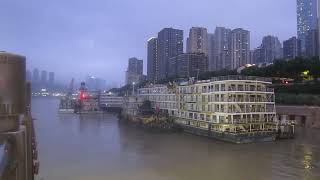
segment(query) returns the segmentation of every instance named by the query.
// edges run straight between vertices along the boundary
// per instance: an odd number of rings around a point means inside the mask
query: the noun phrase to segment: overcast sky
[[[28,69],[38,68],[56,72],[57,79],[68,81],[73,77],[80,79],[88,75],[100,76],[110,82],[119,84],[124,82],[124,75],[129,57],[136,57],[144,59],[145,73],[146,71],[146,43],[149,38],[156,35],[163,27],[172,27],[184,30],[185,39],[191,26],[206,26],[209,32],[213,32],[216,26],[223,26],[231,28],[241,27],[251,31],[251,49],[260,45],[263,35],[276,35],[282,41],[296,35],[296,0],[172,0],[0,0],[0,49],[25,55],[28,59]]]

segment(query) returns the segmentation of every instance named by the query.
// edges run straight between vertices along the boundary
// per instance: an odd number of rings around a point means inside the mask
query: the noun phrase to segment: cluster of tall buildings
[[[27,70],[26,73],[27,73],[26,76],[28,81],[33,83],[34,84],[41,84],[45,86],[46,85],[54,85],[55,81],[55,73],[53,72],[49,72],[49,73],[46,71],[45,70],[39,71],[39,69],[35,68],[32,73],[30,70]]]
[[[217,27],[214,33],[208,33],[207,29],[203,27],[192,27],[189,32],[186,44],[186,52],[184,52],[183,31],[178,29],[170,28],[165,28],[158,33],[158,37],[153,37],[148,40],[148,63],[147,76],[148,80],[155,82],[162,79],[170,77],[179,77],[183,78],[188,77],[197,77],[201,73],[208,71],[216,71],[224,69],[232,70],[251,62],[250,55],[250,31],[239,28],[233,30],[223,27]]]
[[[192,27],[189,32],[186,42],[186,47],[184,52],[184,34],[183,30],[171,28],[165,28],[158,32],[157,37],[153,37],[148,40],[147,47],[147,79],[152,82],[171,77],[195,77],[204,72],[208,71],[235,70],[248,64],[265,65],[271,64],[278,59],[285,59],[289,60],[298,57],[312,57],[319,56],[320,41],[319,32],[320,22],[319,24],[320,6],[319,0],[297,0],[297,35],[286,40],[281,43],[277,36],[268,35],[263,38],[260,46],[252,49],[250,45],[250,31],[242,28],[238,28],[232,29],[224,27],[216,27],[213,33],[208,32],[207,28],[203,27]],[[132,57],[129,61],[129,66],[126,75],[126,83],[139,82],[143,77],[143,61]]]
[[[96,91],[105,90],[107,87],[107,81],[103,79],[93,76],[87,76],[85,80],[86,86],[87,89],[88,87],[88,90],[92,91]]]
[[[186,77],[195,76],[200,73],[208,70],[208,53],[209,49],[207,28],[203,28],[193,27],[190,31],[189,36],[187,40],[187,49],[185,54],[184,51],[184,41],[183,30],[176,29],[172,28],[164,28],[159,32],[157,37],[150,38],[148,41],[147,64],[147,80],[155,82],[170,77]]]

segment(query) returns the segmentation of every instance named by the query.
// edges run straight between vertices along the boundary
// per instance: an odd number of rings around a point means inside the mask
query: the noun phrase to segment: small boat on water
[[[89,91],[86,87],[85,83],[83,81],[79,90],[78,93],[72,94],[74,93],[70,92],[65,97],[61,98],[59,108],[59,113],[68,113],[85,114],[89,114],[102,113],[102,112],[99,105],[99,100],[100,92],[98,91]]]

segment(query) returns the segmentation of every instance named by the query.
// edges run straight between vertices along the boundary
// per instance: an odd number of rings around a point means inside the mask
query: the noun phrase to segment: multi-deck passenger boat
[[[210,80],[193,82],[182,83],[170,86],[162,85],[155,85],[138,90],[138,96],[144,100],[151,101],[153,108],[157,108],[166,112],[175,119],[175,123],[186,131],[194,134],[206,136],[226,141],[237,143],[247,143],[261,141],[273,141],[276,137],[278,129],[278,125],[276,116],[275,99],[274,90],[268,86],[272,83],[271,79],[256,77],[234,76],[229,76],[225,77],[215,77]]]

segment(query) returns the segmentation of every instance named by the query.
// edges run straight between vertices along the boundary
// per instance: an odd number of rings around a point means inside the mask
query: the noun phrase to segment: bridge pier
[[[2,52],[0,52],[0,97],[0,145],[4,145],[6,149],[5,150],[0,158],[1,165],[0,169],[3,169],[0,174],[0,179],[9,180],[34,180],[35,169],[39,169],[34,164],[35,160],[33,151],[36,149],[35,137],[32,117],[31,116],[31,90],[30,83],[26,83],[25,75],[26,67],[25,57],[13,54]]]

